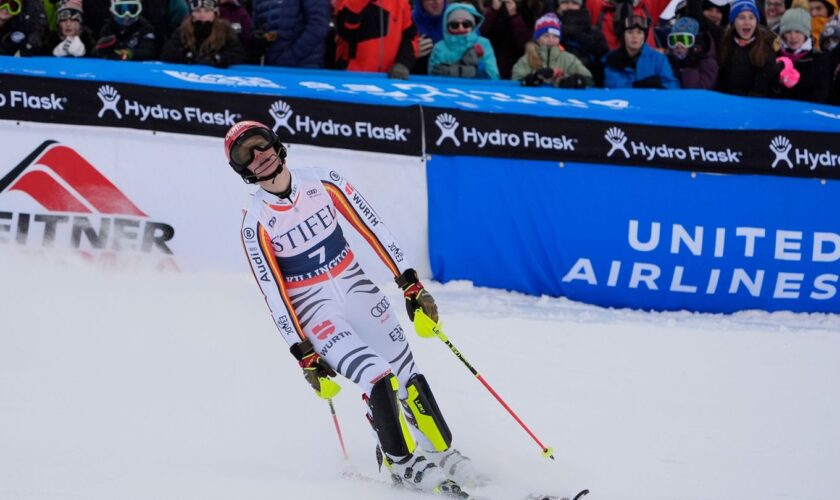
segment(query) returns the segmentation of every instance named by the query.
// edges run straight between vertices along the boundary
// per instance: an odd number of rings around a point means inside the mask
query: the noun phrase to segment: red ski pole
[[[453,353],[469,370],[508,412],[515,420],[541,448],[543,456],[554,460],[553,448],[544,445],[539,439],[513,410],[466,359],[445,335],[438,324],[436,323],[419,308],[415,312],[414,326],[419,336],[427,338],[434,336],[438,338],[446,344]]]

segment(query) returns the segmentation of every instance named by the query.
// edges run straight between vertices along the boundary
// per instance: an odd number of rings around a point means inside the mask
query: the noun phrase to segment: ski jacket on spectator
[[[630,57],[623,47],[615,50],[607,54],[604,59],[605,81],[603,85],[607,88],[627,88],[640,87],[643,82],[658,78],[658,82],[666,89],[680,89],[680,84],[674,76],[667,57],[645,44],[642,48],[640,53],[635,57]]]
[[[189,12],[187,0],[142,0],[142,10],[141,15],[154,27],[158,41],[161,45],[181,23]],[[110,6],[110,0],[82,0],[85,14],[85,24],[95,33],[100,33],[105,24],[109,22],[111,15],[109,10]]]
[[[470,51],[476,51],[476,45],[481,53],[475,78],[492,79],[499,79],[500,77],[493,48],[489,40],[480,35],[480,28],[484,18],[471,4],[457,3],[448,6],[444,14],[444,24],[452,11],[460,9],[468,11],[476,20],[476,27],[470,32],[464,35],[455,35],[448,33],[444,25],[444,35],[443,40],[435,44],[429,60],[429,71],[433,74],[435,66],[442,64],[457,64],[463,59],[465,54]]]
[[[800,74],[800,78],[797,84],[791,88],[779,85],[779,97],[787,99],[824,103],[828,101],[832,82],[832,71],[828,54],[823,54],[812,49],[793,55],[782,49],[776,55],[788,57],[794,62],[794,67]]]
[[[492,6],[486,7],[484,11],[484,21],[480,28],[481,35],[487,38],[493,47],[501,79],[510,79],[512,66],[520,57],[525,49],[525,44],[531,39],[533,32],[532,27],[533,23],[527,24],[521,10],[526,8],[526,4],[521,1],[518,5],[518,10],[515,16],[510,16],[504,4],[496,11]]]
[[[769,97],[777,91],[779,71],[775,61],[776,57],[771,44],[772,36],[766,29],[759,26],[756,32],[755,40],[747,46],[740,46],[734,39],[732,26],[729,27],[723,37],[719,55],[719,70],[717,90],[725,93],[744,96]],[[754,49],[765,62],[760,66],[754,66],[749,54]]]
[[[0,29],[0,55],[14,55],[19,52],[21,56],[30,56],[39,54],[46,49],[45,44],[48,33],[48,24],[42,0],[23,0],[23,5],[20,13],[10,18]]]
[[[336,28],[337,34],[336,58],[339,66],[352,71],[388,72],[394,64],[400,63],[410,70],[413,66],[417,47],[417,32],[413,22],[411,6],[407,0],[337,0]]]
[[[121,26],[112,19],[103,27],[93,52],[94,57],[117,60],[129,60],[140,61],[157,59],[160,47],[154,27],[145,19],[141,16],[132,24],[128,26]]]
[[[836,105],[840,105],[840,45],[839,45],[826,54],[829,60],[830,78],[831,85],[829,103]]]
[[[592,16],[592,22],[602,33],[610,50],[617,49],[620,45],[619,35],[616,30],[617,10],[616,4],[605,0],[589,0],[586,5]],[[631,9],[632,15],[650,18],[650,25],[654,26],[658,21],[660,9],[654,14],[646,5],[646,0],[641,0]],[[656,47],[654,29],[649,29],[648,34],[647,43],[652,47]]]
[[[578,75],[591,79],[592,75],[582,62],[572,54],[564,50],[562,46],[556,47],[537,47],[536,52],[539,56],[542,63],[541,68],[548,68],[554,70],[556,78],[562,78],[574,75]],[[532,67],[526,54],[517,61],[512,70],[512,80],[521,80],[539,68]]]
[[[669,53],[668,58],[674,74],[680,82],[682,89],[714,89],[716,84],[719,70],[716,51],[712,37],[709,33],[701,32],[696,37],[695,45],[689,52],[685,59],[680,60]]]
[[[433,16],[423,9],[422,0],[417,0],[414,5],[412,16],[418,34],[428,36],[435,44],[443,38],[443,22],[444,14]]]
[[[252,9],[252,18],[254,29],[263,31],[276,33],[277,40],[269,45],[265,53],[265,64],[274,66],[320,68],[324,66],[324,42],[330,21],[330,0],[253,0]]]
[[[224,68],[232,65],[245,63],[247,58],[245,51],[235,31],[226,20],[218,18],[214,21],[210,32],[203,36],[193,30],[191,21],[188,17],[167,41],[161,54],[161,60],[168,62],[187,64],[199,64]]]
[[[561,13],[560,18],[562,25],[562,34],[561,43],[566,50],[577,57],[587,68],[593,76],[596,85],[603,85],[603,67],[601,63],[602,58],[609,50],[604,36],[599,29],[591,25],[590,14],[583,6],[580,10],[568,10]]]

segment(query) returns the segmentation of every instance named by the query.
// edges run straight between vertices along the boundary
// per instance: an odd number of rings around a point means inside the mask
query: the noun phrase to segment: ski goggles
[[[111,14],[115,17],[122,19],[139,17],[142,10],[142,4],[138,1],[122,1],[118,2],[112,2],[110,9]]]
[[[264,152],[274,148],[281,160],[285,159],[286,155],[286,149],[280,142],[279,138],[269,129],[265,128],[253,128],[243,133],[232,145],[230,149],[230,165],[238,172],[244,171],[253,161],[256,155],[256,151]]]
[[[203,8],[216,11],[219,10],[218,0],[189,0],[189,4],[190,10],[197,10]]]
[[[0,9],[5,10],[12,16],[18,15],[22,9],[22,0],[0,0]]]
[[[82,12],[74,9],[62,9],[64,10],[59,10],[56,14],[57,21],[73,20],[77,21],[81,23],[83,19]]]
[[[643,16],[635,16],[629,16],[624,19],[623,26],[625,30],[637,28],[647,32],[648,26],[649,28],[649,23],[647,18]]]
[[[690,48],[694,46],[695,42],[695,35],[691,33],[670,33],[667,37],[667,44],[669,48],[676,48],[679,46],[686,48]]]

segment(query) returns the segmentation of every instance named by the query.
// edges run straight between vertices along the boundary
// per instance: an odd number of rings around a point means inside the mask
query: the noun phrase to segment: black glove
[[[3,53],[14,54],[23,48],[27,37],[22,31],[13,31],[5,35],[2,40]]]
[[[416,271],[413,269],[407,269],[403,274],[395,278],[397,285],[402,289],[406,302],[406,307],[409,318],[414,321],[415,311],[419,308],[436,323],[439,321],[437,307],[433,297],[423,286],[419,281]]]
[[[477,69],[475,66],[459,64],[450,64],[442,63],[432,67],[430,74],[437,76],[444,76],[460,78],[474,78],[477,73]]]
[[[274,31],[253,30],[250,39],[250,46],[260,54],[261,54],[273,43],[277,40],[277,32]]]
[[[388,73],[388,77],[392,79],[396,79],[407,80],[410,72],[408,68],[404,65],[400,63],[395,63],[391,68]]]
[[[636,81],[632,84],[633,88],[663,89],[665,88],[659,76],[654,75],[644,79]]]
[[[290,349],[291,354],[296,358],[304,373],[304,377],[316,392],[321,393],[321,384],[319,378],[323,377],[326,378],[336,376],[336,372],[314,351],[311,343],[308,339],[301,342],[294,344]]]
[[[586,88],[592,85],[592,80],[588,78],[581,75],[571,75],[557,81],[555,85],[559,88],[577,89],[581,89]]]

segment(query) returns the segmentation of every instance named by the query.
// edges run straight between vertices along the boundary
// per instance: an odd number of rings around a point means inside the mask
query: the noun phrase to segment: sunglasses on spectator
[[[462,21],[450,21],[447,26],[451,30],[460,29],[458,28],[462,27],[466,29],[471,29],[476,25],[472,21],[468,20]]]
[[[6,10],[9,14],[13,16],[19,14],[22,9],[22,0],[0,0],[0,9]]]
[[[680,45],[686,48],[694,47],[695,40],[695,36],[691,33],[686,33],[672,33],[668,35],[667,40],[668,47],[673,49]]]
[[[639,16],[630,16],[625,18],[623,23],[625,30],[629,30],[635,28],[643,30],[647,30],[649,25],[647,17]]]
[[[57,12],[57,21],[73,20],[77,21],[82,22],[82,15],[80,12],[67,9]]]
[[[138,17],[142,10],[142,4],[138,2],[128,2],[124,3],[113,3],[110,8],[110,12],[117,18],[127,18]]]

